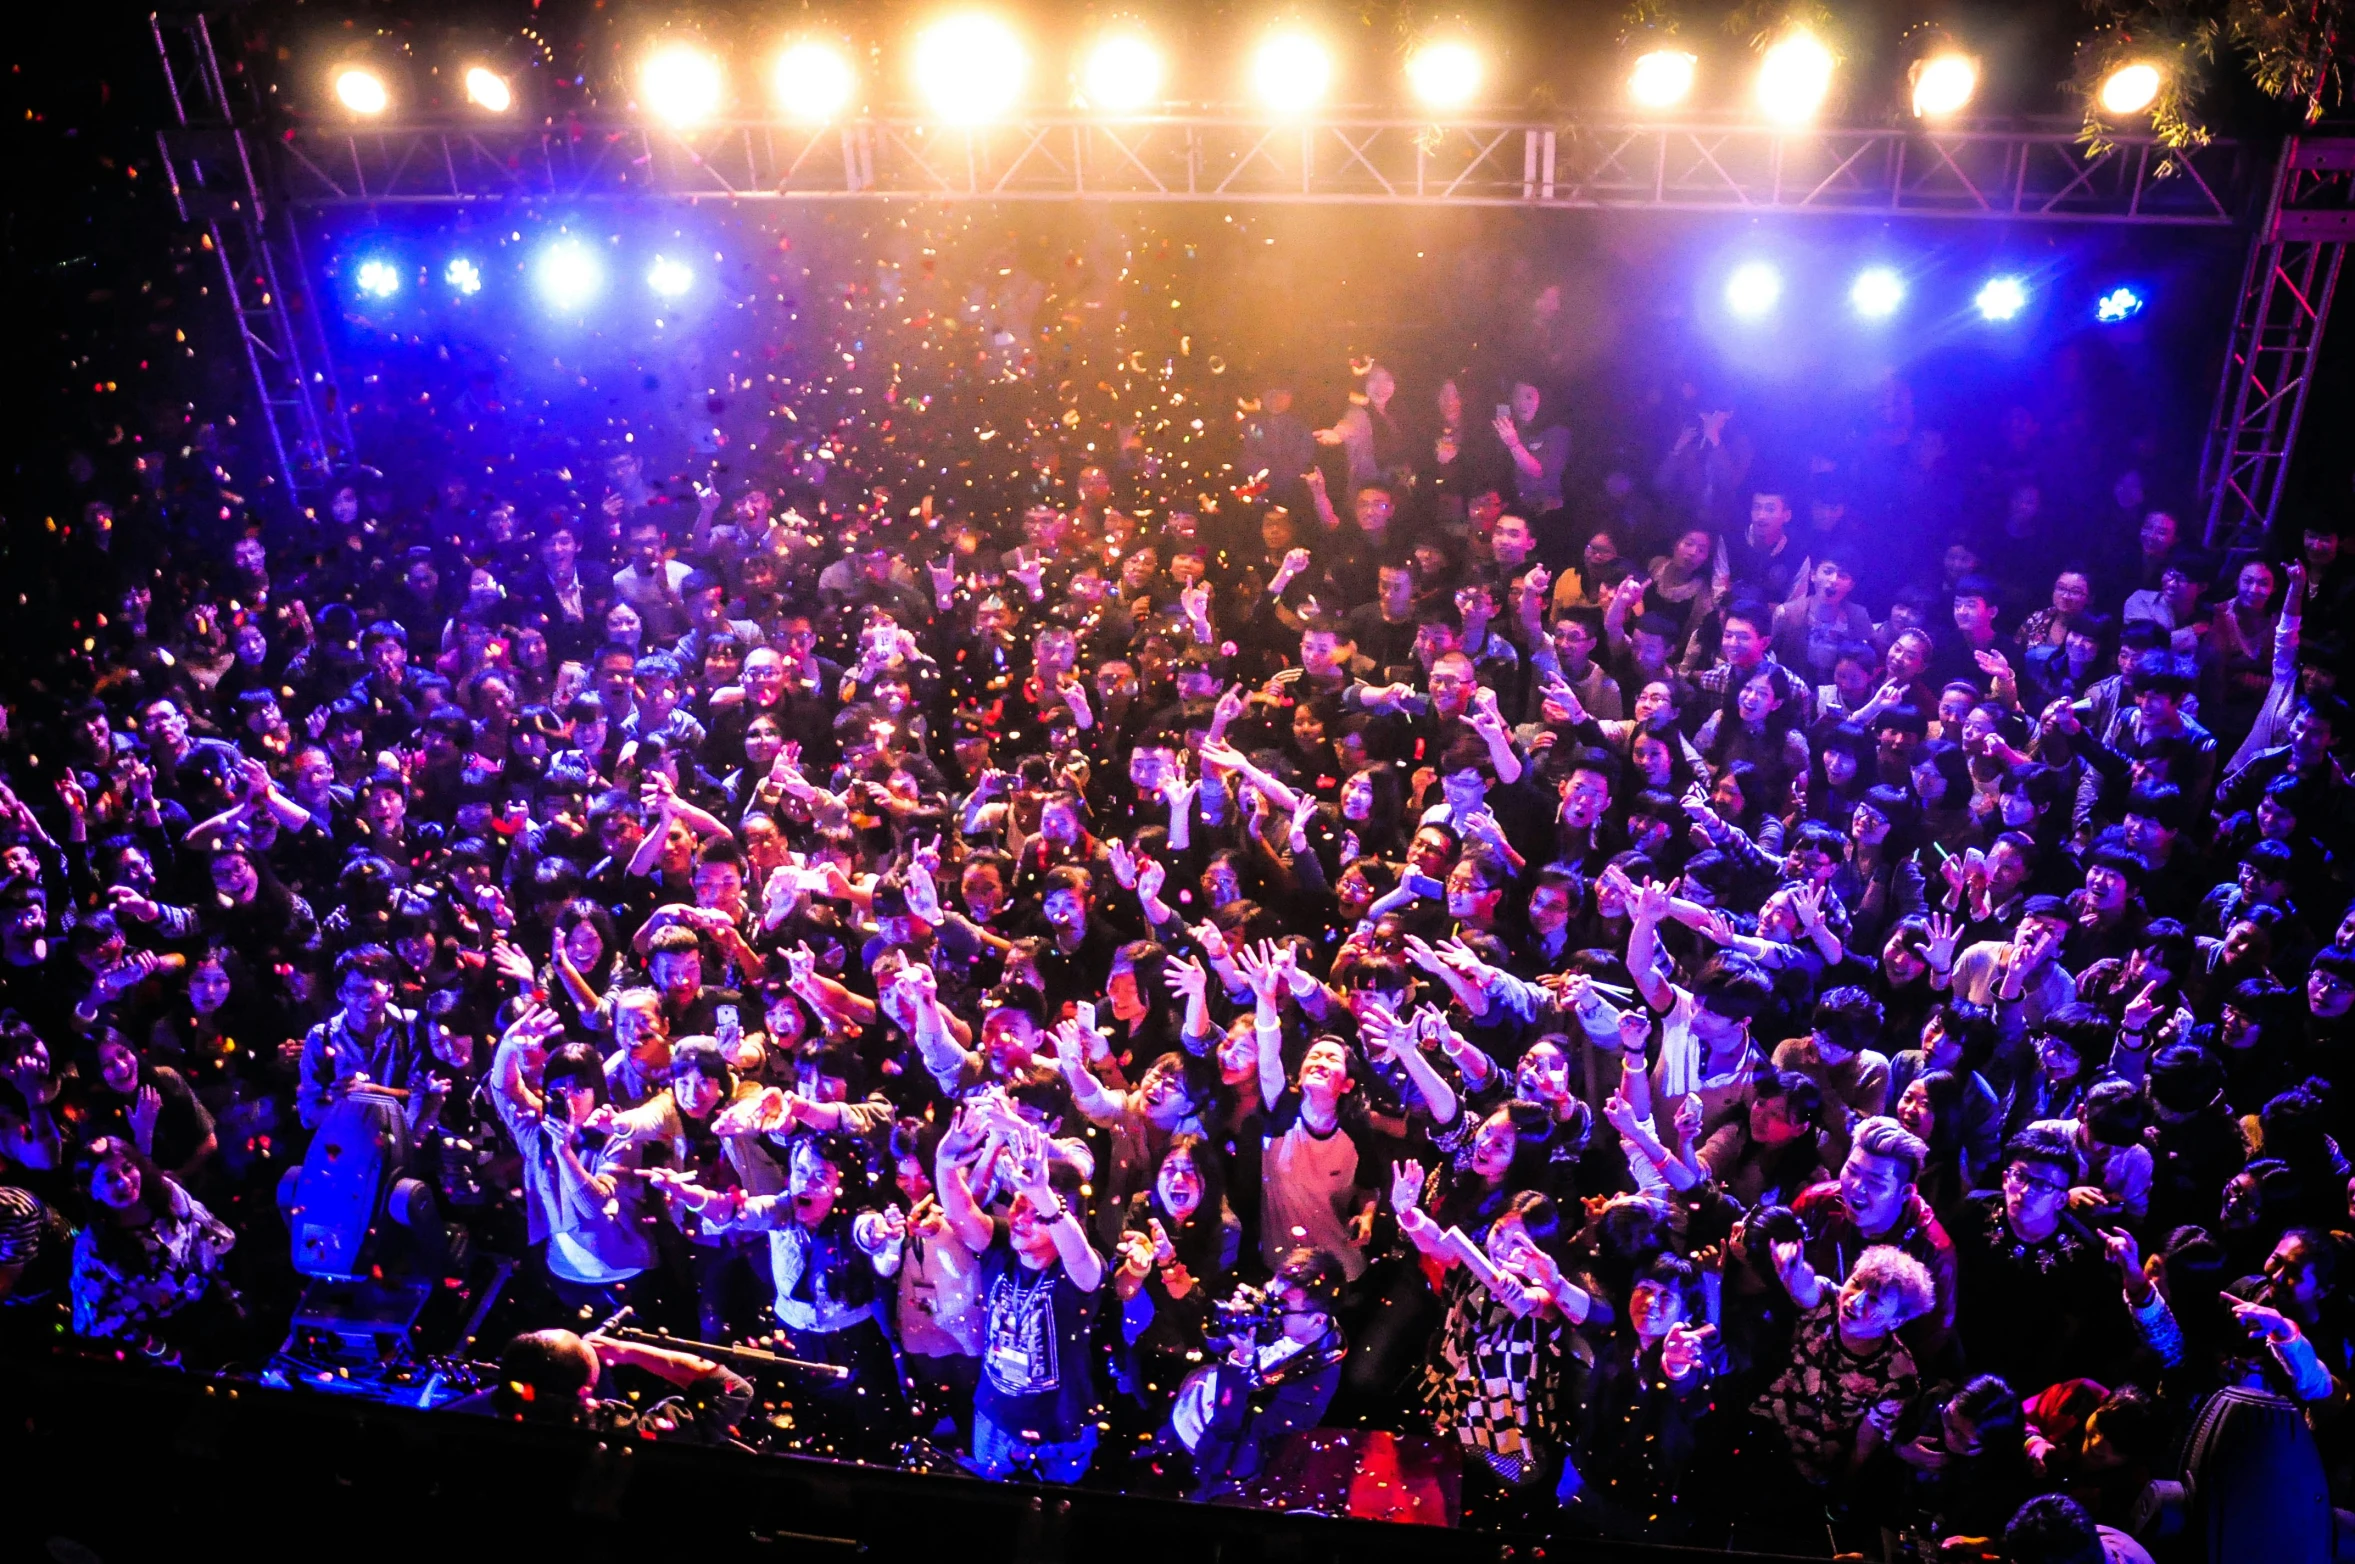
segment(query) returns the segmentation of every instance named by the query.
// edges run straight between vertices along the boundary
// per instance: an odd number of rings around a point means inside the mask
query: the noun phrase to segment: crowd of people
[[[0,1333],[9,1352],[100,1351],[200,1372],[254,1373],[280,1343],[299,1282],[277,1187],[324,1123],[365,1102],[463,1251],[513,1259],[471,1410],[1009,1477],[1275,1503],[1288,1435],[1325,1425],[1426,1439],[1458,1474],[1464,1524],[1914,1557],[2322,1557],[2355,1486],[2351,1011],[2355,1009],[2342,631],[2355,589],[2337,517],[2304,516],[2275,550],[2212,556],[2129,464],[2092,474],[2016,407],[1958,453],[1893,383],[1867,433],[1785,470],[1733,412],[1696,399],[1644,455],[1588,480],[1544,376],[1437,385],[1414,418],[1378,364],[1324,428],[1271,385],[1238,415],[1235,492],[1218,506],[1160,504],[1130,453],[1038,478],[1003,514],[779,474],[727,483],[633,447],[539,485],[349,473],[317,516],[223,531],[150,488],[77,517],[61,556],[102,607],[76,623],[78,672],[8,702],[0,835]],[[636,1324],[716,1347],[755,1343],[787,1364],[600,1331],[625,1306]]]

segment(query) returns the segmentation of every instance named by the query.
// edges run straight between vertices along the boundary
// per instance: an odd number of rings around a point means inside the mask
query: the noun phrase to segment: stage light
[[[401,273],[397,266],[387,260],[376,258],[364,261],[356,268],[355,279],[359,290],[368,297],[379,300],[389,299],[400,291]]]
[[[340,69],[334,80],[334,91],[339,102],[352,113],[367,116],[381,114],[389,105],[389,93],[383,78],[373,70],[356,66]]]
[[[1406,69],[1411,87],[1422,104],[1435,109],[1457,109],[1467,104],[1478,94],[1484,73],[1479,55],[1468,43],[1451,40],[1426,43],[1409,58]]]
[[[483,279],[480,270],[471,259],[461,256],[452,259],[447,265],[444,272],[445,283],[462,297],[471,297],[481,291]]]
[[[1977,63],[1965,55],[1950,53],[1933,56],[1920,62],[1915,66],[1912,97],[1913,110],[1917,117],[1935,117],[1953,114],[1965,107],[1974,96],[1978,80]]]
[[[685,264],[658,255],[647,275],[647,283],[652,291],[665,300],[674,300],[684,295],[693,284],[693,273]]]
[[[2107,113],[2120,116],[2136,114],[2149,107],[2158,93],[2162,79],[2159,70],[2153,65],[2137,62],[2116,69],[2102,81],[2098,94],[2099,106]]]
[[[1304,33],[1288,32],[1273,35],[1262,43],[1254,60],[1253,77],[1255,89],[1263,105],[1281,116],[1301,115],[1313,110],[1329,90],[1332,74],[1332,58],[1320,42]]]
[[[1895,270],[1885,267],[1872,267],[1858,274],[1851,286],[1850,301],[1857,314],[1868,319],[1882,319],[1893,315],[1902,303],[1905,293],[1904,280]]]
[[[477,106],[493,113],[505,113],[513,106],[513,93],[509,82],[493,70],[480,65],[468,68],[463,78],[467,99]]]
[[[1779,300],[1782,289],[1782,279],[1775,267],[1763,262],[1749,262],[1737,268],[1728,279],[1725,296],[1728,307],[1738,318],[1755,319],[1771,311]]]
[[[2139,290],[2130,285],[2120,285],[2096,300],[2096,318],[2098,323],[2113,324],[2121,322],[2141,312],[2147,302]]]
[[[833,119],[849,103],[856,81],[850,62],[835,48],[811,40],[793,44],[779,57],[774,74],[774,92],[780,106],[791,118],[817,124]]]
[[[2028,300],[2028,291],[2023,280],[2012,276],[1999,276],[1989,280],[1976,295],[1975,304],[1984,319],[1997,322],[2010,321],[2024,309]]]
[[[1088,55],[1081,77],[1086,104],[1098,109],[1127,112],[1141,109],[1158,99],[1163,77],[1163,61],[1151,42],[1140,35],[1126,33],[1110,35],[1098,41]]]
[[[1696,57],[1690,53],[1674,50],[1657,50],[1645,54],[1636,60],[1629,82],[1630,95],[1639,106],[1652,109],[1666,109],[1682,103],[1692,91],[1696,72]]]
[[[658,119],[674,127],[689,127],[711,118],[720,108],[724,84],[718,61],[688,45],[670,45],[659,50],[646,61],[641,73],[641,94],[645,108]]]
[[[1771,119],[1787,124],[1805,121],[1817,111],[1828,92],[1834,63],[1830,51],[1811,33],[1801,30],[1788,34],[1766,51],[1757,76],[1756,95],[1761,109]]]
[[[565,312],[576,310],[596,297],[603,290],[604,268],[594,251],[577,239],[563,239],[551,243],[540,252],[535,268],[535,281],[544,300],[551,308]]]
[[[1016,103],[1028,65],[1019,39],[1003,22],[984,14],[970,13],[947,18],[926,29],[917,42],[914,66],[917,85],[937,115],[951,124],[977,124],[1001,117]]]

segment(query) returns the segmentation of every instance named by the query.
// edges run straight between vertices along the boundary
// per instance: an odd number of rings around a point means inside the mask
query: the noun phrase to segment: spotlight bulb
[[[1083,92],[1089,107],[1126,113],[1144,108],[1159,96],[1164,68],[1159,53],[1147,39],[1131,34],[1120,34],[1101,39],[1090,52],[1083,73]]]
[[[1263,105],[1280,115],[1298,115],[1312,110],[1325,96],[1331,83],[1332,61],[1326,49],[1316,39],[1300,33],[1281,33],[1264,41],[1254,61],[1254,85]]]
[[[641,89],[645,107],[658,119],[674,127],[692,126],[713,117],[719,109],[724,87],[718,61],[696,49],[679,44],[661,49],[648,59],[641,74]]]
[[[837,50],[822,43],[807,41],[792,45],[779,58],[774,75],[775,96],[783,110],[794,119],[816,124],[831,120],[847,106],[856,82],[850,62]]]
[[[1765,262],[1750,262],[1736,269],[1727,282],[1726,298],[1729,309],[1739,317],[1753,319],[1763,316],[1778,302],[1783,287],[1778,270]]]
[[[2145,305],[2143,296],[2132,286],[2122,285],[2101,296],[2096,302],[2096,318],[2099,323],[2112,324],[2121,322],[2141,312]]]
[[[1887,267],[1873,267],[1861,272],[1853,282],[1850,293],[1851,304],[1859,315],[1868,319],[1882,319],[1893,315],[1902,303],[1905,291],[1903,280],[1897,272]]]
[[[1459,40],[1428,43],[1411,56],[1406,67],[1410,83],[1418,99],[1430,108],[1453,109],[1467,105],[1480,90],[1483,72],[1480,57],[1470,45]]]
[[[475,105],[492,113],[506,113],[513,105],[512,88],[506,79],[487,67],[477,65],[468,69],[463,77],[467,99]]]
[[[685,294],[693,284],[693,273],[685,264],[657,255],[647,277],[648,285],[653,292],[665,300],[673,300]]]
[[[946,18],[926,30],[917,41],[914,66],[917,85],[940,119],[952,124],[976,124],[1000,118],[1013,106],[1021,91],[1028,64],[1021,43],[1005,24],[987,15],[967,14]]]
[[[1767,50],[1761,62],[1756,89],[1758,104],[1769,118],[1785,124],[1799,123],[1813,116],[1827,95],[1833,68],[1831,52],[1812,33],[1802,30],[1790,33]]]
[[[479,269],[473,261],[466,257],[456,257],[449,262],[444,273],[445,283],[461,296],[470,297],[480,292],[482,285],[482,277]]]
[[[1696,74],[1696,57],[1690,53],[1674,50],[1657,50],[1641,56],[1635,63],[1629,82],[1630,95],[1639,106],[1652,109],[1671,108],[1681,103],[1691,94]]]
[[[535,271],[535,280],[545,301],[554,309],[569,312],[586,304],[603,290],[604,268],[596,254],[579,240],[566,239],[554,242],[541,252]]]
[[[1976,306],[1984,319],[1996,322],[2008,321],[2016,317],[2026,306],[2028,294],[2025,284],[2017,277],[2001,276],[1989,280],[1978,293],[1975,300]]]
[[[334,81],[335,96],[344,107],[355,114],[370,116],[381,114],[389,105],[389,94],[383,78],[373,70],[357,67],[347,67],[338,73]]]
[[[401,276],[398,268],[390,262],[382,259],[371,259],[361,263],[356,272],[356,282],[361,292],[371,298],[380,300],[387,299],[398,293],[401,285]]]
[[[1945,54],[1926,59],[1917,68],[1913,85],[1913,108],[1917,117],[1935,117],[1953,114],[1967,105],[1975,93],[1978,77],[1977,65],[1970,58],[1957,54]]]
[[[2155,66],[2139,62],[2124,66],[2112,72],[2101,84],[2098,95],[2100,106],[2107,113],[2124,116],[2138,113],[2149,107],[2157,95],[2161,84],[2161,74]]]

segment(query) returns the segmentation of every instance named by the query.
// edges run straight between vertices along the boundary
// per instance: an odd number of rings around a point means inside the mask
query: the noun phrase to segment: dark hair
[[[1879,1038],[1884,1018],[1883,1007],[1868,991],[1858,986],[1845,985],[1827,991],[1817,1000],[1812,1013],[1812,1028],[1835,1046],[1851,1053],[1863,1052]]]
[[[1692,990],[1696,1001],[1727,1020],[1749,1021],[1757,1016],[1773,997],[1772,979],[1747,957],[1729,952],[1713,956],[1693,979]]]
[[[2054,1493],[2031,1498],[2017,1511],[2004,1530],[2002,1541],[2003,1556],[2011,1564],[2106,1564],[2108,1556],[2097,1527],[2081,1506],[2065,1495]]]
[[[2040,1163],[2061,1170],[2069,1183],[2075,1183],[2082,1171],[2079,1157],[2074,1148],[2060,1132],[2032,1125],[2016,1133],[2003,1147],[2003,1165],[2007,1167],[2016,1162]]]
[[[493,1392],[494,1406],[502,1417],[526,1422],[568,1424],[579,1420],[581,1392],[596,1381],[581,1350],[581,1338],[568,1330],[552,1329],[526,1332],[512,1339],[501,1352],[497,1385]]]

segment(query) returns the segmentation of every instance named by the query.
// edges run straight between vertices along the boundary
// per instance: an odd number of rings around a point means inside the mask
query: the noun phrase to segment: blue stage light
[[[1905,294],[1905,284],[1899,273],[1889,267],[1872,267],[1858,274],[1850,289],[1850,301],[1857,314],[1868,319],[1882,319],[1893,315],[1902,304]]]
[[[648,285],[655,294],[666,300],[674,300],[685,294],[693,284],[694,274],[684,263],[657,255],[647,275]]]
[[[445,269],[444,276],[446,284],[461,296],[471,296],[480,292],[483,282],[480,270],[470,258],[462,256],[451,259]]]
[[[535,268],[535,281],[544,301],[555,310],[568,312],[578,309],[596,297],[602,290],[605,281],[603,264],[590,248],[577,239],[562,239],[549,244],[540,253]]]
[[[356,271],[355,278],[359,290],[370,298],[380,300],[392,298],[401,288],[401,276],[399,269],[391,262],[378,257],[361,262]]]
[[[1753,319],[1763,316],[1774,308],[1782,292],[1782,278],[1774,267],[1764,262],[1749,262],[1736,269],[1728,280],[1725,297],[1729,309],[1738,317]]]
[[[1990,279],[1976,295],[1975,303],[1982,317],[1989,321],[2002,322],[2011,320],[2024,309],[2028,301],[2028,290],[2021,278],[2006,275]]]
[[[2140,313],[2145,306],[2146,300],[2139,290],[2130,285],[2120,285],[2096,300],[2096,317],[2098,322],[2106,324],[2118,323]]]

